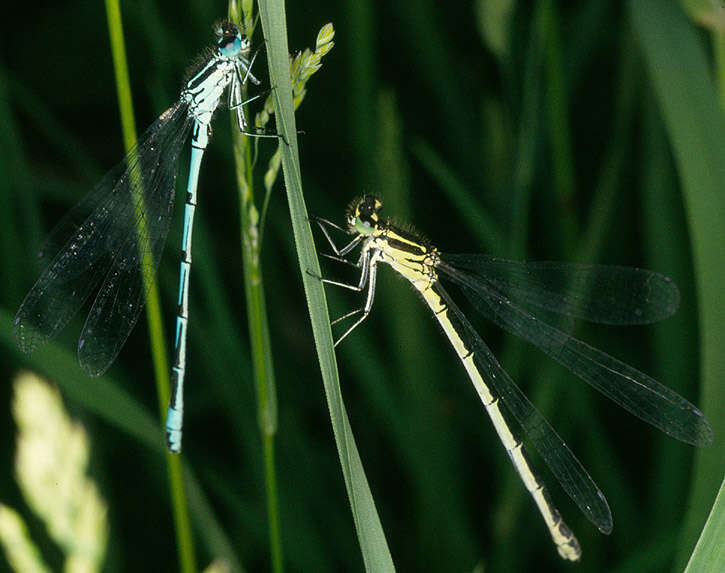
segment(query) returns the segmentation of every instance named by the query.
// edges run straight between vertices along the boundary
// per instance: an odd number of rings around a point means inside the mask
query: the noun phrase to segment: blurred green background
[[[607,496],[616,524],[611,537],[602,536],[586,521],[536,456],[531,456],[565,519],[578,536],[585,555],[577,571],[662,571],[683,565],[703,524],[723,474],[725,306],[719,296],[725,269],[719,250],[725,238],[725,127],[718,74],[723,43],[673,1],[612,2],[602,0],[521,2],[407,0],[326,2],[311,0],[286,6],[291,49],[309,47],[323,23],[334,22],[336,46],[309,85],[307,97],[297,116],[304,190],[310,213],[342,222],[345,206],[359,193],[380,193],[386,213],[423,231],[444,252],[486,252],[510,258],[578,260],[640,266],[668,273],[678,281],[683,299],[677,316],[658,326],[623,328],[576,325],[577,336],[654,376],[701,407],[716,429],[715,445],[702,453],[675,442],[624,412],[530,347],[511,339],[481,321],[476,324],[506,369],[558,430]],[[178,568],[164,455],[153,440],[158,413],[145,321],[142,317],[114,365],[102,380],[85,379],[73,355],[83,316],[78,316],[53,345],[31,357],[21,356],[12,339],[12,316],[40,272],[33,260],[51,226],[124,155],[104,3],[39,2],[25,20],[3,19],[0,30],[0,377],[0,500],[23,511],[50,564],[60,557],[24,504],[13,478],[14,426],[10,413],[11,379],[20,368],[34,368],[59,385],[73,414],[84,422],[92,438],[92,471],[110,507],[109,571],[170,571]],[[394,561],[400,571],[572,571],[558,558],[541,518],[509,462],[464,371],[412,289],[383,268],[373,315],[337,349],[342,387],[352,426]],[[228,113],[220,112],[201,174],[194,249],[184,457],[194,477],[187,483],[200,566],[223,554],[248,571],[270,570],[263,475],[244,306],[236,192]],[[360,571],[363,567],[328,418],[281,181],[271,199],[262,254],[279,405],[278,483],[285,562],[290,571]],[[122,5],[133,96],[139,132],[178,97],[187,64],[211,41],[211,23],[226,14],[225,2],[127,2]],[[182,193],[158,277],[168,342],[173,329]],[[333,317],[360,303],[357,296],[327,288]],[[323,260],[327,275],[352,280],[352,270]],[[275,144],[260,142],[260,175]],[[187,150],[180,160],[179,191],[185,183]]]

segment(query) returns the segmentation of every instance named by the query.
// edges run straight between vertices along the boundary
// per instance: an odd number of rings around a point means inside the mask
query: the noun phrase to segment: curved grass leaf
[[[259,3],[262,24],[268,44],[267,54],[271,83],[274,87],[277,129],[287,143],[281,146],[281,158],[296,247],[319,360],[334,433],[363,559],[367,571],[393,571],[394,567],[387,544],[352,432],[341,394],[326,303],[322,283],[309,273],[320,276],[320,270],[309,224],[302,189],[291,82],[289,72],[288,47],[284,4],[282,0],[270,0]]]
[[[700,327],[700,368],[702,387],[700,404],[713,426],[716,438],[721,444],[725,429],[725,347],[722,342],[725,338],[725,307],[722,303],[722,286],[725,282],[725,264],[721,256],[725,227],[725,141],[722,136],[725,131],[725,119],[718,104],[718,98],[704,47],[694,29],[676,3],[641,0],[628,3],[631,17],[665,123],[681,182],[692,244],[695,279],[698,296]],[[698,451],[689,511],[683,531],[678,562],[683,565],[722,477],[725,466],[725,452],[720,446]]]

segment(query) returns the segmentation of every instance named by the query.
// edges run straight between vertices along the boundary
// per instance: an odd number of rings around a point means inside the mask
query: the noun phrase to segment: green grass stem
[[[240,241],[243,265],[243,274],[249,336],[257,403],[257,419],[263,452],[268,531],[272,572],[282,573],[284,566],[277,485],[274,441],[277,429],[277,405],[275,379],[260,256],[262,248],[259,213],[255,204],[254,181],[254,165],[255,145],[260,143],[238,131],[236,111],[231,111],[231,117],[240,213]],[[240,22],[235,3],[230,3],[230,15],[235,21]],[[251,20],[250,14],[246,14],[246,21]],[[248,35],[253,30],[245,30]]]
[[[106,0],[106,7],[110,41],[113,58],[124,143],[127,151],[132,149],[136,141],[136,131],[123,32],[120,6],[118,0]],[[188,504],[184,487],[180,457],[167,452],[166,456],[180,568],[183,573],[194,573],[196,569],[195,553],[188,508]],[[162,320],[160,298],[156,284],[151,284],[148,290],[146,305],[146,310],[154,369],[161,425],[165,420],[170,390],[168,372],[168,364]],[[153,281],[153,277],[146,276],[144,280]]]

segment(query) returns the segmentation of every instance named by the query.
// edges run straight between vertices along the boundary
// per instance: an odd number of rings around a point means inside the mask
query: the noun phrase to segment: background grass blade
[[[701,391],[703,410],[711,421],[716,437],[725,434],[725,345],[725,307],[722,303],[722,286],[725,282],[725,264],[722,257],[722,241],[725,236],[725,195],[722,190],[725,179],[725,122],[704,50],[684,14],[674,2],[661,3],[648,0],[630,3],[633,24],[653,82],[671,143],[681,180],[693,250],[693,261],[699,298]],[[725,470],[725,449],[717,446],[698,452],[695,476],[678,562],[684,564],[704,521]]]
[[[715,573],[725,568],[725,482],[723,482],[717,495],[714,505],[692,555],[685,570],[686,573]]]
[[[106,0],[107,18],[113,58],[122,128],[126,151],[130,150],[136,142],[136,132],[122,23],[120,6],[117,0]],[[167,452],[166,456],[180,567],[184,573],[192,573],[196,571],[195,553],[184,483],[182,478],[181,459]],[[165,420],[170,391],[169,374],[158,286],[154,283],[149,286],[146,304],[146,313],[153,359],[159,409],[161,422]],[[154,281],[154,276],[145,276],[144,281]]]

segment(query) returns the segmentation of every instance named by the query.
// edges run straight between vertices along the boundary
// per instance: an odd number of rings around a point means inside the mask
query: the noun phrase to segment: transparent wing
[[[700,411],[680,395],[643,373],[607,354],[541,321],[515,304],[495,288],[477,276],[472,275],[442,262],[439,269],[453,282],[461,287],[464,293],[479,311],[490,320],[505,330],[530,342],[622,407],[676,439],[697,446],[712,444],[713,434],[711,426]]]
[[[482,254],[445,254],[442,259],[452,266],[484,279],[512,300],[527,307],[534,306],[564,315],[604,324],[645,324],[659,321],[670,316],[677,310],[679,303],[679,290],[671,278],[662,274],[638,268],[617,266],[559,262],[520,262],[492,257]]]
[[[558,434],[523,393],[502,367],[488,347],[439,283],[436,288],[445,300],[453,316],[448,315],[456,324],[456,329],[468,350],[472,351],[475,364],[492,393],[501,399],[507,410],[519,423],[537,451],[566,492],[591,522],[602,532],[606,534],[610,533],[613,527],[612,515],[605,497],[591,477]]]
[[[67,239],[24,300],[15,318],[14,333],[21,351],[31,352],[45,343],[66,325],[101,282],[101,288],[84,327],[79,343],[79,359],[84,370],[91,376],[101,375],[116,357],[139,316],[146,294],[143,277],[153,277],[168,232],[173,206],[178,157],[193,121],[188,117],[186,104],[179,102],[161,115],[143,134],[136,145],[55,228],[46,244],[52,249],[62,237]],[[40,256],[50,257],[45,249]]]

